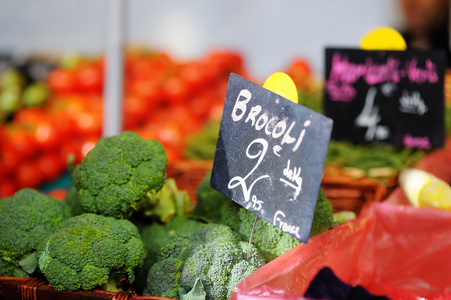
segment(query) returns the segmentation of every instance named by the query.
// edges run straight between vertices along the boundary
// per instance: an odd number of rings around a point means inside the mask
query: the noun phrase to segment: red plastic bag
[[[340,280],[353,286],[361,285],[373,295],[387,296],[391,299],[451,299],[451,211],[428,209],[420,209],[409,206],[396,205],[385,203],[374,203],[356,219],[311,238],[307,244],[301,244],[283,255],[262,267],[239,283],[233,293],[231,299],[248,299],[244,296],[253,290],[264,289],[282,290],[302,296],[319,270],[326,266],[330,267]],[[293,299],[280,296],[272,299]]]

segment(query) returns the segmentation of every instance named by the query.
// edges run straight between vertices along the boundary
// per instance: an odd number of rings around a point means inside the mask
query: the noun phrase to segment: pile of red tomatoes
[[[46,103],[38,107],[29,107],[18,110],[7,122],[0,124],[0,197],[11,195],[20,188],[28,187],[37,188],[42,185],[54,181],[72,166],[76,165],[91,150],[102,135],[104,70],[104,57],[93,59],[83,59],[70,67],[57,67],[50,72],[45,81],[51,93]],[[122,109],[123,113],[123,129],[138,132],[142,137],[156,139],[164,145],[170,161],[183,157],[186,137],[201,130],[208,120],[220,118],[230,72],[249,78],[240,54],[230,51],[212,51],[200,60],[185,62],[178,62],[165,53],[140,50],[126,52],[124,63],[124,79]]]

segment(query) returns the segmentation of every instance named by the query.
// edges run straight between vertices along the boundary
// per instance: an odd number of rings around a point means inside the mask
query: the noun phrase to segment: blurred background
[[[360,40],[370,31],[380,26],[389,26],[403,32],[409,27],[413,28],[411,40],[424,49],[434,43],[426,38],[439,24],[447,30],[434,39],[448,45],[448,0],[315,0],[282,0],[212,1],[190,0],[149,1],[141,0],[0,0],[0,197],[10,195],[22,187],[38,187],[45,191],[50,190],[64,178],[63,185],[69,186],[71,168],[80,162],[110,127],[137,132],[140,136],[159,140],[166,149],[170,164],[183,160],[205,160],[210,164],[214,154],[229,74],[233,72],[260,85],[273,72],[282,71],[291,76],[298,89],[299,103],[321,113],[325,47],[358,48]],[[115,3],[122,6],[116,16],[110,11]],[[112,15],[122,22],[122,27],[115,29]],[[119,47],[110,52],[115,33]],[[115,81],[107,85],[107,79],[115,73]],[[109,58],[108,53],[116,54],[115,59]]]
[[[323,73],[323,49],[327,46],[339,46],[356,47],[363,36],[369,31],[379,26],[403,27],[404,17],[400,9],[399,1],[383,0],[343,0],[339,1],[325,0],[314,1],[304,0],[266,0],[228,1],[172,0],[167,1],[125,0],[123,16],[125,23],[124,37],[128,45],[139,45],[162,50],[181,60],[200,58],[213,48],[225,47],[238,51],[245,57],[247,66],[253,75],[263,80],[271,73],[287,66],[292,58],[301,56],[309,60],[316,73]],[[0,50],[23,54],[60,54],[66,51],[76,51],[90,55],[102,53],[105,49],[106,19],[108,11],[108,0],[33,0],[0,0]]]

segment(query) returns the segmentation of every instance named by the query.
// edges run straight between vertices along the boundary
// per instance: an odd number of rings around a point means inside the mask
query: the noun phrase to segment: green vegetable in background
[[[184,157],[188,159],[213,160],[214,158],[219,131],[220,125],[220,120],[214,120],[209,122],[208,122],[204,128],[204,130],[199,133],[192,135],[187,138],[187,142],[186,149],[184,153]]]
[[[43,106],[50,96],[50,92],[47,86],[44,82],[34,82],[36,83],[32,83],[24,88],[22,96],[22,101],[24,106],[29,107]]]
[[[39,245],[38,252],[39,267],[51,285],[58,290],[76,291],[80,289],[89,290],[95,288],[101,288],[111,291],[118,291],[117,282],[123,278],[127,278],[130,282],[134,281],[134,270],[141,266],[145,257],[145,249],[137,228],[129,220],[117,219],[89,213],[80,215],[64,220],[55,232]]]
[[[11,68],[6,69],[1,75],[0,80],[0,88],[5,88],[13,86],[17,86],[17,87],[21,88],[26,84],[26,80],[23,74],[16,69],[11,67]]]
[[[72,174],[73,182],[79,193],[81,206],[87,212],[118,218],[127,218],[131,216],[138,202],[150,195],[156,193],[163,187],[164,183],[166,168],[168,162],[165,150],[159,141],[153,140],[146,140],[142,138],[135,132],[123,132],[119,135],[101,138],[96,145],[86,156],[80,164],[76,166]]]
[[[240,281],[263,265],[264,261],[255,247],[252,247],[247,261],[248,242],[241,241],[238,235],[227,226],[218,224],[204,224],[201,228],[189,236],[176,234],[171,239],[169,243],[162,247],[161,252],[162,258],[150,268],[147,279],[147,284],[143,292],[144,296],[157,296],[180,299],[178,288],[183,285],[184,291],[192,289],[196,281],[200,279],[205,290],[207,300],[213,300],[229,299],[233,289]]]
[[[9,86],[2,89],[1,88],[0,95],[0,110],[4,113],[9,115],[15,112],[21,108],[22,106],[22,100],[21,96],[22,92],[21,88],[18,86]]]
[[[326,159],[326,166],[334,165],[341,168],[354,168],[362,170],[365,176],[372,177],[384,180],[392,176],[406,167],[414,164],[427,154],[428,150],[424,150],[409,148],[399,148],[392,145],[382,144],[355,144],[345,141],[330,141],[328,152]],[[385,172],[376,172],[377,170]]]
[[[65,219],[71,217],[70,209],[65,203],[58,199],[43,194],[36,190],[30,189],[22,189],[17,192],[11,197],[0,199],[0,275],[5,276],[24,277],[28,277],[35,271],[37,264],[37,259],[35,253],[39,243],[47,237],[54,233],[59,224]]]

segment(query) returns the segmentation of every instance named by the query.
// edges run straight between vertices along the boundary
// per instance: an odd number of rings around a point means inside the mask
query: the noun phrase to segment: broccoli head
[[[145,197],[148,193],[152,194],[160,190],[164,183],[166,168],[168,162],[165,150],[160,142],[153,140],[146,140],[142,138],[135,132],[123,132],[117,136],[105,137],[101,138],[96,145],[75,168],[72,175],[73,182],[79,193],[81,206],[86,212],[119,218],[129,218],[135,208],[136,202]]]
[[[289,234],[284,232],[280,229],[264,219],[258,218],[252,239],[252,243],[259,251],[267,263],[300,244],[300,241]],[[242,240],[249,240],[256,217],[255,214],[229,199],[228,201],[223,203],[219,210],[220,218],[217,222],[228,226],[238,233]],[[323,189],[320,189],[318,197],[310,236],[313,236],[331,228],[333,220],[333,208],[331,202],[325,197]],[[217,201],[210,198],[208,198],[212,201]]]
[[[114,290],[115,286],[102,287],[102,285],[116,282],[121,278],[127,278],[130,282],[134,282],[134,270],[142,265],[146,254],[137,228],[128,220],[109,217],[88,213],[64,220],[55,232],[39,245],[38,250],[39,267],[51,285],[58,290],[74,291],[79,289],[88,290],[99,287],[109,290]]]
[[[264,261],[255,247],[251,246],[248,260],[248,243],[242,241],[236,233],[229,227],[224,225],[209,223],[202,226],[190,235],[175,234],[167,244],[161,248],[161,259],[150,268],[147,279],[147,283],[143,293],[145,295],[158,296],[179,299],[178,286],[193,286],[197,279],[201,280],[206,293],[206,299],[213,299],[218,300],[230,298],[233,289],[240,281],[263,265]]]
[[[142,293],[144,287],[146,282],[147,273],[152,265],[157,262],[160,254],[160,248],[169,242],[172,236],[179,234],[189,235],[199,229],[202,223],[194,219],[183,216],[175,216],[170,222],[165,224],[153,223],[144,227],[141,231],[141,236],[146,252],[146,257],[142,267],[137,270],[136,275],[136,279],[134,283],[134,286],[138,293]]]
[[[26,188],[18,191],[11,197],[0,199],[0,275],[4,276],[27,277],[35,271],[37,264],[36,250],[40,242],[50,235],[54,233],[59,224],[65,219],[71,217],[70,208],[62,201],[44,194],[36,190]]]

